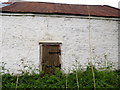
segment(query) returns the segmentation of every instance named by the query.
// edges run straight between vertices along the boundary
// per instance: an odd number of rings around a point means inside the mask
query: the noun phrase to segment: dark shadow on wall
[[[120,18],[119,19],[118,24],[118,69],[120,69]],[[118,7],[120,10],[120,0],[118,3]],[[120,17],[120,12],[118,12],[118,14],[119,16]]]

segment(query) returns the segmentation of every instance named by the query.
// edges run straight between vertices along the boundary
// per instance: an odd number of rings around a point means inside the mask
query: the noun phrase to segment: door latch
[[[47,52],[50,54],[61,54],[61,53],[60,49],[59,52]]]

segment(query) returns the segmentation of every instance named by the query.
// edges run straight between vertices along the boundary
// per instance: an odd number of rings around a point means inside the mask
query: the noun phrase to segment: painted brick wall
[[[25,69],[23,69],[23,65],[27,65],[38,68],[40,60],[39,59],[40,52],[39,51],[39,41],[62,41],[62,69],[67,73],[68,71],[73,69],[76,64],[76,59],[84,68],[86,64],[87,65],[89,57],[89,19],[85,19],[77,18],[74,17],[68,18],[60,16],[58,19],[58,17],[54,17],[48,16],[49,17],[39,16],[2,16],[2,38],[2,62],[3,62],[7,63],[6,68],[10,70],[11,73],[18,73],[17,70]],[[99,17],[96,19],[91,19],[90,21],[90,25],[91,29],[90,30],[91,35],[90,37],[92,50],[92,54],[93,60],[92,58],[93,63],[98,67],[99,63],[106,65],[108,60],[108,63],[113,62],[115,63],[117,68],[118,56],[118,23],[117,21],[109,20],[102,20],[101,21]],[[22,60],[22,65],[21,63]]]

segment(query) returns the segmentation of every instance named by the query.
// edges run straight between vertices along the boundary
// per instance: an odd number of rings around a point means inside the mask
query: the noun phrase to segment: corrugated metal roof
[[[88,8],[89,6],[89,11],[91,16],[95,16],[110,17],[120,17],[120,9],[115,8],[110,6],[104,5],[83,5],[67,4],[62,4],[54,3],[38,2],[17,2],[15,3],[14,3],[8,6],[2,8],[2,12],[5,13],[29,13],[44,14],[62,14],[77,15],[83,15],[87,16],[89,15],[88,10],[87,6]]]

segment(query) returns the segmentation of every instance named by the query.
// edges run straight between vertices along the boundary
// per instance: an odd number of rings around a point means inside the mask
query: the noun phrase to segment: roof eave
[[[68,15],[81,16],[90,16],[88,15],[82,14],[77,14],[65,13],[47,13],[35,12],[12,12],[6,11],[2,11],[2,13],[14,13],[27,14],[25,13],[30,14],[42,14],[55,15]],[[102,16],[94,15],[90,15],[91,16],[96,17],[100,17],[113,18],[120,18],[120,16]]]

